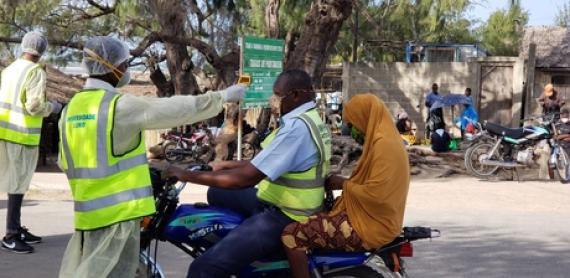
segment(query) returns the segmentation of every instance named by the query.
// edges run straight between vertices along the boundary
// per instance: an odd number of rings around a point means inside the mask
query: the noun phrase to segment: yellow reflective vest
[[[331,145],[331,133],[321,119],[316,109],[312,109],[298,116],[309,128],[313,141],[317,147],[319,154],[319,161],[309,169],[303,172],[289,172],[272,181],[267,178],[259,183],[258,188],[257,197],[261,200],[276,206],[285,214],[294,220],[299,221],[305,220],[309,216],[317,212],[322,210],[324,195],[324,185],[326,177],[330,171]],[[278,130],[274,130],[262,143],[263,148],[270,144]]]
[[[61,118],[60,145],[60,155],[61,165],[69,180],[74,200],[75,226],[76,230],[92,230],[108,226],[116,223],[149,215],[155,213],[155,207],[148,165],[145,152],[146,148],[142,134],[138,146],[132,150],[122,154],[113,153],[113,135],[115,105],[120,95],[100,89],[82,91],[76,94],[64,110]]]
[[[24,106],[27,86],[31,72],[39,68],[40,64],[32,63],[14,62],[2,72],[1,80],[0,99],[0,140],[8,141],[19,144],[33,146],[38,146],[40,142],[41,130],[43,121],[43,117],[30,115],[26,110]]]

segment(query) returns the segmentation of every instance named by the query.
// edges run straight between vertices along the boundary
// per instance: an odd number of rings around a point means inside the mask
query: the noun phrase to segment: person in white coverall
[[[134,277],[138,266],[140,246],[140,225],[142,217],[155,212],[143,134],[143,130],[167,128],[201,121],[215,116],[222,111],[224,102],[236,102],[243,98],[245,86],[236,84],[224,90],[195,96],[175,96],[168,98],[139,97],[119,94],[115,88],[128,84],[130,78],[128,70],[129,50],[123,42],[111,37],[93,37],[85,45],[83,51],[83,64],[89,75],[83,90],[77,93],[63,111],[60,123],[60,151],[59,164],[68,177],[74,198],[75,222],[75,231],[69,242],[62,261],[59,277]]]
[[[39,153],[39,144],[43,117],[47,117],[52,113],[59,113],[62,105],[56,102],[48,102],[46,98],[46,73],[43,68],[38,62],[47,47],[47,40],[40,32],[29,32],[22,39],[21,48],[22,54],[20,58],[15,61],[2,71],[0,94],[0,192],[8,192],[6,234],[2,240],[2,248],[17,253],[31,253],[35,249],[28,244],[41,242],[41,238],[30,233],[20,222],[22,202],[24,195],[28,189],[37,164]]]

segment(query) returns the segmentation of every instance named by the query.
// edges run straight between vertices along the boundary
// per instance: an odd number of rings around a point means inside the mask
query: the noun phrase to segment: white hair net
[[[98,36],[92,38],[88,41],[86,43],[83,50],[83,58],[82,65],[87,71],[89,75],[97,76],[98,75],[104,75],[111,72],[117,72],[116,67],[123,63],[131,56],[127,45],[115,38],[106,36]]]
[[[46,49],[48,44],[47,40],[41,33],[36,31],[32,31],[25,34],[23,38],[21,43],[21,47],[22,53],[28,53],[37,56],[42,56]]]

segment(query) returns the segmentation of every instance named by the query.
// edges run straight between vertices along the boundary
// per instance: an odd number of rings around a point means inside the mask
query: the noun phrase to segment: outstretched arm
[[[255,185],[265,178],[265,174],[260,171],[249,162],[244,162],[244,164],[240,167],[212,172],[190,172],[174,166],[169,167],[167,170],[167,176],[175,177],[182,181],[200,184],[215,187],[230,189],[237,189],[251,187]]]

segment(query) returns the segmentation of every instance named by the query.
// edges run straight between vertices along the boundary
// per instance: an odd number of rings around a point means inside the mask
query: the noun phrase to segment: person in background
[[[548,83],[544,88],[544,92],[538,100],[538,101],[542,109],[542,114],[560,113],[560,109],[565,103],[565,99],[562,98],[554,88],[553,84]],[[558,119],[560,115],[555,115],[555,118]]]
[[[412,123],[407,113],[406,112],[402,112],[397,115],[396,129],[397,128],[399,133],[405,135],[409,134],[412,130]]]
[[[438,91],[438,84],[433,82],[431,92],[427,96],[425,102],[425,106],[427,109],[427,117],[426,122],[428,126],[427,131],[428,138],[435,129],[444,128],[445,126],[443,115],[443,108],[436,108],[432,109],[432,106],[437,102],[442,100],[442,98]]]
[[[447,152],[450,150],[449,146],[451,142],[451,138],[448,132],[443,129],[438,129],[436,130],[431,135],[431,139],[432,149],[433,151],[438,153]]]
[[[464,138],[467,133],[471,134],[471,133],[475,132],[476,124],[479,120],[478,115],[472,104],[471,98],[467,100],[470,102],[464,105],[464,109],[460,117],[460,126],[462,138]]]
[[[410,177],[408,156],[391,116],[385,104],[377,97],[371,94],[357,94],[346,103],[343,118],[350,125],[351,135],[357,143],[363,146],[363,152],[353,173],[348,179],[335,175],[329,176],[326,181],[326,188],[332,190],[342,190],[342,195],[336,199],[333,210],[310,216],[308,220],[290,223],[283,231],[281,238],[289,260],[293,277],[298,278],[309,278],[307,251],[316,248],[322,248],[352,251],[365,251],[374,250],[392,241],[401,233]]]
[[[21,44],[22,56],[2,71],[0,94],[0,191],[8,193],[6,221],[6,234],[2,240],[2,247],[16,253],[31,253],[35,249],[28,244],[41,242],[42,238],[34,235],[21,225],[21,210],[24,194],[28,189],[38,161],[40,140],[43,118],[53,113],[59,113],[63,105],[57,102],[48,102],[46,96],[46,72],[38,62],[47,48],[47,40],[40,32],[28,32],[23,38]]]
[[[396,129],[397,128],[403,140],[405,145],[411,145],[415,144],[416,140],[415,134],[415,130],[414,126],[407,113],[406,112],[402,112],[397,115]]]
[[[127,85],[131,79],[128,71],[130,54],[126,44],[113,37],[101,36],[89,38],[83,49],[83,66],[89,75],[82,90],[76,93],[63,111],[59,124],[60,142],[59,166],[66,174],[73,192],[75,229],[63,257],[59,277],[135,277],[139,263],[140,241],[140,228],[142,217],[155,213],[155,203],[152,190],[143,130],[167,128],[198,122],[219,115],[225,102],[237,102],[242,99],[246,88],[242,85],[234,85],[224,90],[195,96],[175,96],[168,98],[138,97],[120,94],[116,89]]]
[[[473,102],[472,93],[472,89],[469,87],[468,86],[465,90],[464,94],[470,101],[472,105]]]

